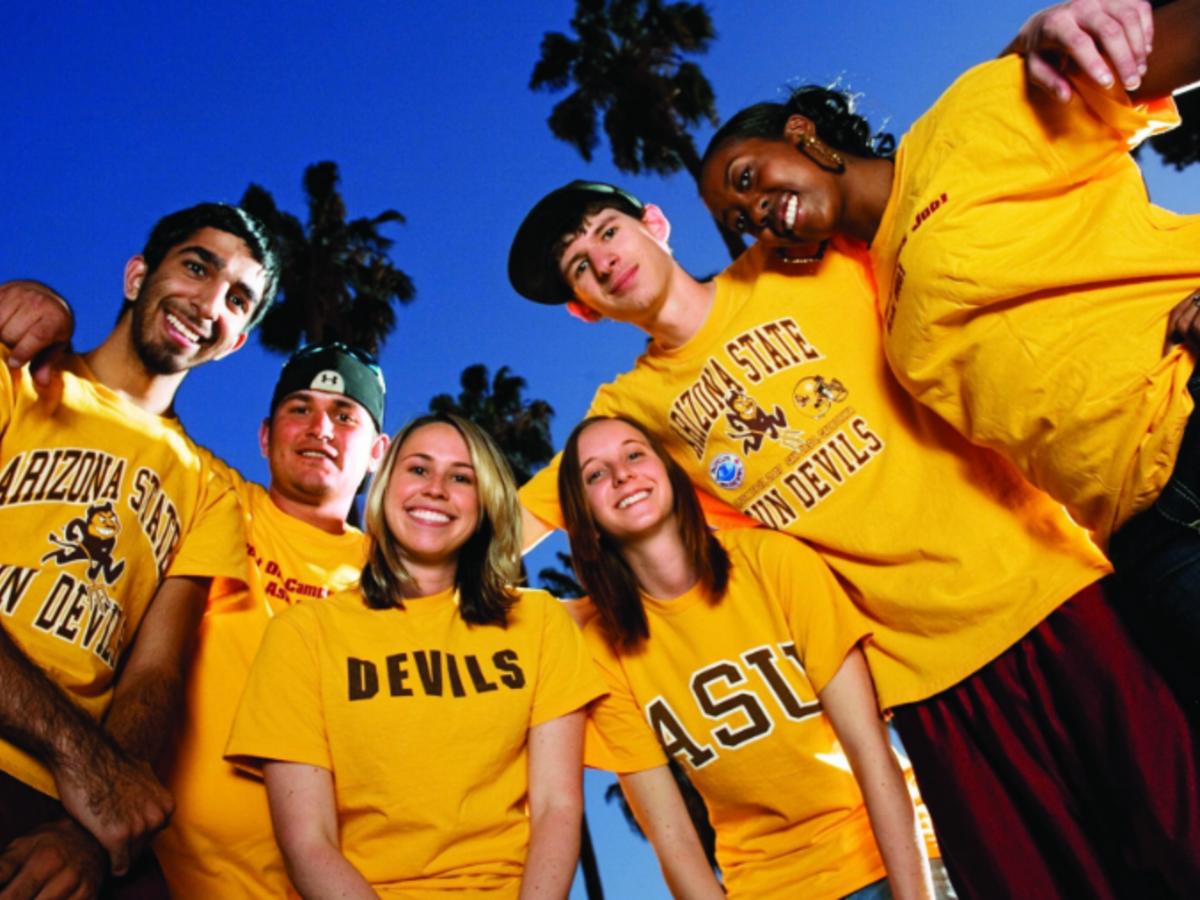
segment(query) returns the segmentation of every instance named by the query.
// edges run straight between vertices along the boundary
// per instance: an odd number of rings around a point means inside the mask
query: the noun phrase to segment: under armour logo
[[[334,370],[323,370],[315,376],[310,385],[310,389],[334,393],[345,393],[344,381],[340,373]]]

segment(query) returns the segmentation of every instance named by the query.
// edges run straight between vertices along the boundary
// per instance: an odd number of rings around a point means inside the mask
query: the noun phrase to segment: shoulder
[[[805,585],[809,589],[824,584],[830,575],[827,565],[817,552],[797,537],[765,528],[727,529],[716,532],[718,540],[729,554],[733,576],[740,581],[751,579],[772,592],[793,586]]]
[[[935,103],[929,112],[940,114],[971,115],[977,113],[986,101],[998,95],[1008,102],[1025,102],[1027,87],[1023,59],[1014,53],[1000,58],[984,62],[969,69],[957,78]]]
[[[556,623],[566,622],[574,627],[571,617],[562,602],[545,590],[532,588],[512,588],[518,599],[512,608],[514,620],[543,622],[550,620]]]
[[[265,489],[257,484],[246,480],[239,471],[206,448],[196,445],[197,452],[212,469],[215,474],[227,481],[232,488],[238,493],[240,499],[248,506],[256,505],[266,500],[268,495]]]
[[[353,589],[339,592],[319,600],[293,604],[274,616],[273,622],[284,624],[297,630],[314,633],[335,632],[351,628],[355,622],[366,619],[372,614],[383,614],[387,611],[374,610],[367,606],[361,591]]]
[[[775,557],[792,553],[805,554],[813,554],[812,550],[795,537],[772,529],[757,527],[724,529],[713,532],[718,541],[729,553],[752,558],[767,556]]]
[[[753,283],[764,269],[767,259],[768,248],[760,242],[755,242],[736,260],[714,278],[718,290],[740,283]]]

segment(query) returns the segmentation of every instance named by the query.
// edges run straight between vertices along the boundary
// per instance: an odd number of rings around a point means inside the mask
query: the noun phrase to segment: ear
[[[648,204],[644,206],[642,222],[654,238],[665,247],[668,243],[671,230],[670,224],[662,210],[654,204]]]
[[[589,323],[594,323],[604,319],[603,315],[590,307],[580,300],[577,299],[566,302],[566,307],[569,313],[575,317]]]
[[[144,259],[140,254],[130,259],[127,263],[124,276],[124,295],[127,301],[134,301],[147,273],[147,267]]]
[[[387,434],[380,434],[376,439],[372,447],[369,461],[367,471],[373,473],[377,470],[383,456],[389,445],[390,440]]]
[[[231,354],[241,348],[245,343],[248,337],[247,332],[242,332],[238,337],[233,346],[216,357],[214,359],[221,359]]]
[[[269,445],[271,417],[264,418],[260,426],[259,437],[259,444],[262,457],[269,458]]]
[[[816,135],[816,128],[813,121],[799,114],[796,114],[789,117],[785,125],[784,136],[790,143],[796,143],[803,135]]]

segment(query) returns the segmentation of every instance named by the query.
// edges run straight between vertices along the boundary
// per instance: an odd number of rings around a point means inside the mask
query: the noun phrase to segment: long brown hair
[[[619,649],[630,650],[649,637],[648,622],[642,602],[639,583],[615,542],[597,526],[589,504],[582,476],[578,445],[582,433],[597,422],[610,421],[609,417],[591,417],[578,424],[569,437],[561,457],[558,478],[559,499],[570,544],[574,571],[594,604],[608,640]],[[730,564],[728,554],[709,530],[693,486],[681,466],[665,451],[660,442],[637,421],[624,417],[610,417],[630,425],[642,434],[650,448],[664,465],[674,496],[674,507],[683,543],[698,578],[713,604],[721,600],[727,588]]]
[[[384,507],[395,464],[405,440],[420,428],[437,423],[450,425],[463,437],[471,457],[481,509],[480,526],[459,551],[455,583],[459,593],[460,613],[466,622],[474,624],[507,624],[507,613],[518,597],[512,586],[519,583],[521,551],[520,507],[514,480],[506,459],[489,436],[472,423],[452,414],[438,413],[413,419],[396,434],[383,459],[366,501],[365,530],[369,540],[368,560],[362,574],[361,588],[368,605],[376,609],[403,608],[402,589],[416,583],[402,561],[400,549],[386,522]]]

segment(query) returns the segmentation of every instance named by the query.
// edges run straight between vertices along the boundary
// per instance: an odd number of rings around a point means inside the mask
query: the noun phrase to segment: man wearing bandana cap
[[[264,786],[223,760],[224,747],[248,672],[270,617],[294,603],[317,601],[355,583],[365,558],[365,536],[344,521],[367,474],[375,469],[389,441],[382,431],[385,400],[384,382],[376,362],[366,354],[338,343],[302,348],[284,366],[258,439],[272,475],[268,488],[232,476],[247,523],[247,587],[235,582],[214,580],[189,679],[185,714],[164,781],[176,800],[176,816],[154,845],[174,898],[284,898],[289,889],[282,859],[275,843]]]

